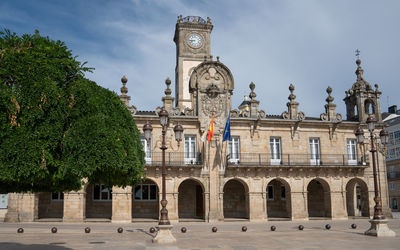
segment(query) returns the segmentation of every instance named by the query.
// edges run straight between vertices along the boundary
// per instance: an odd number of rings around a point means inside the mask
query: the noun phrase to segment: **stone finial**
[[[119,97],[122,102],[129,108],[129,102],[131,98],[127,95],[128,91],[128,87],[127,89],[126,84],[128,80],[125,75],[121,78],[122,85],[124,85],[120,88],[121,94]]]
[[[165,91],[163,92],[168,96],[170,96],[172,92],[170,88],[171,82],[170,78],[168,77],[165,81],[165,83],[167,87]]]
[[[126,95],[128,92],[128,87],[127,89],[126,84],[128,80],[125,75],[121,78],[121,81],[123,85],[120,90],[121,90],[121,94],[124,95]]]
[[[363,73],[364,71],[360,65],[361,64],[361,60],[359,59],[356,60],[357,67],[357,71],[356,69],[355,73],[357,76],[357,80],[363,80]]]
[[[211,19],[210,17],[207,17],[207,24],[212,24]]]
[[[182,15],[179,15],[177,18],[177,22],[180,23],[184,22],[183,21]]]
[[[162,97],[162,100],[164,108],[171,114],[173,114],[173,105],[174,99],[171,95],[172,92],[170,88],[171,82],[170,78],[168,76],[165,81],[165,83],[167,87],[164,92],[166,96]]]
[[[217,58],[217,62],[220,62],[219,58],[220,60],[220,57],[219,56],[215,57]]]
[[[255,85],[252,81],[249,85],[249,87],[251,91],[249,95],[250,99],[249,104],[250,102],[250,117],[251,117],[255,118],[259,116],[259,101],[254,98],[257,96],[255,92],[254,93]]]
[[[290,102],[290,103],[294,103],[295,98],[296,100],[296,95],[293,94],[293,93],[295,89],[295,88],[293,84],[290,84],[289,88],[290,92],[290,96],[289,94],[288,98]]]
[[[325,104],[325,113],[322,113],[320,116],[321,120],[325,121],[340,122],[342,121],[342,117],[341,114],[337,114],[336,111],[336,104],[333,104],[334,97],[333,99],[332,95],[331,97],[332,89],[329,85],[326,91],[328,93],[328,97],[326,99],[327,104]]]
[[[251,99],[252,100],[256,97],[256,93],[254,92],[255,86],[255,85],[252,81],[249,85],[250,90],[251,88],[251,94],[250,92],[249,96]]]
[[[295,89],[294,85],[292,84],[290,84],[289,88],[290,94],[288,97],[289,102],[287,102],[288,111],[284,111],[281,116],[285,119],[304,120],[305,116],[304,112],[298,112],[298,109],[299,103],[295,101],[296,97],[293,93]]]
[[[332,91],[332,89],[329,85],[328,88],[327,87],[326,91],[328,94],[328,98],[327,96],[326,101],[328,104],[332,104],[332,103],[334,99],[331,95]]]

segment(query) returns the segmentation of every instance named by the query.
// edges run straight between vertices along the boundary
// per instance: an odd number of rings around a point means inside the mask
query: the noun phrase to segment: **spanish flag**
[[[214,132],[214,130],[213,113],[210,121],[210,124],[208,134],[208,139],[207,137],[208,142],[210,142],[214,134],[213,130]]]

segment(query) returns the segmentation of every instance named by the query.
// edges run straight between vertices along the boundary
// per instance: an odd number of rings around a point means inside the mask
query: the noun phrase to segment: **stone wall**
[[[39,194],[38,215],[39,219],[42,218],[62,218],[63,216],[63,209],[64,205],[63,200],[52,200],[52,193],[41,193]]]

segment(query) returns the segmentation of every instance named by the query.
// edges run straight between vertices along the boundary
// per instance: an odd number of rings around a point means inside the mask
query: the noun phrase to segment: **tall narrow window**
[[[141,141],[143,148],[143,149],[145,153],[145,160],[146,164],[151,164],[152,158],[151,154],[152,154],[151,150],[152,146],[151,144],[152,142],[150,137],[148,144],[146,140],[142,135]]]
[[[240,159],[240,138],[237,136],[232,136],[231,139],[228,144],[229,154],[229,161],[235,163],[239,163]]]
[[[392,209],[398,209],[398,205],[397,200],[396,198],[392,198]]]
[[[270,149],[271,165],[279,165],[281,162],[281,151],[280,138],[270,138]]]
[[[348,165],[357,165],[357,162],[356,141],[355,139],[348,139],[347,142],[347,151],[348,161]]]
[[[286,200],[286,191],[285,186],[281,186],[281,200]]]
[[[272,185],[268,185],[267,188],[267,199],[270,200],[274,200],[274,189]]]
[[[313,165],[319,165],[320,163],[320,145],[319,138],[312,138],[309,140],[310,148],[310,164]]]
[[[190,136],[186,135],[185,137],[184,152],[184,158],[185,164],[195,164],[196,162],[196,136]]]

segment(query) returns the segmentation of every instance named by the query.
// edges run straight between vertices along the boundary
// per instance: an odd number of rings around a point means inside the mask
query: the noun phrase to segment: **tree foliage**
[[[39,31],[32,35],[25,34],[20,37],[6,30],[0,33],[0,192],[49,191],[67,191],[81,189],[82,179],[94,183],[101,183],[111,186],[115,185],[120,186],[133,185],[138,182],[143,173],[144,155],[140,140],[140,134],[128,110],[115,93],[101,87],[84,77],[84,72],[92,70],[77,60],[63,42],[40,36]]]

